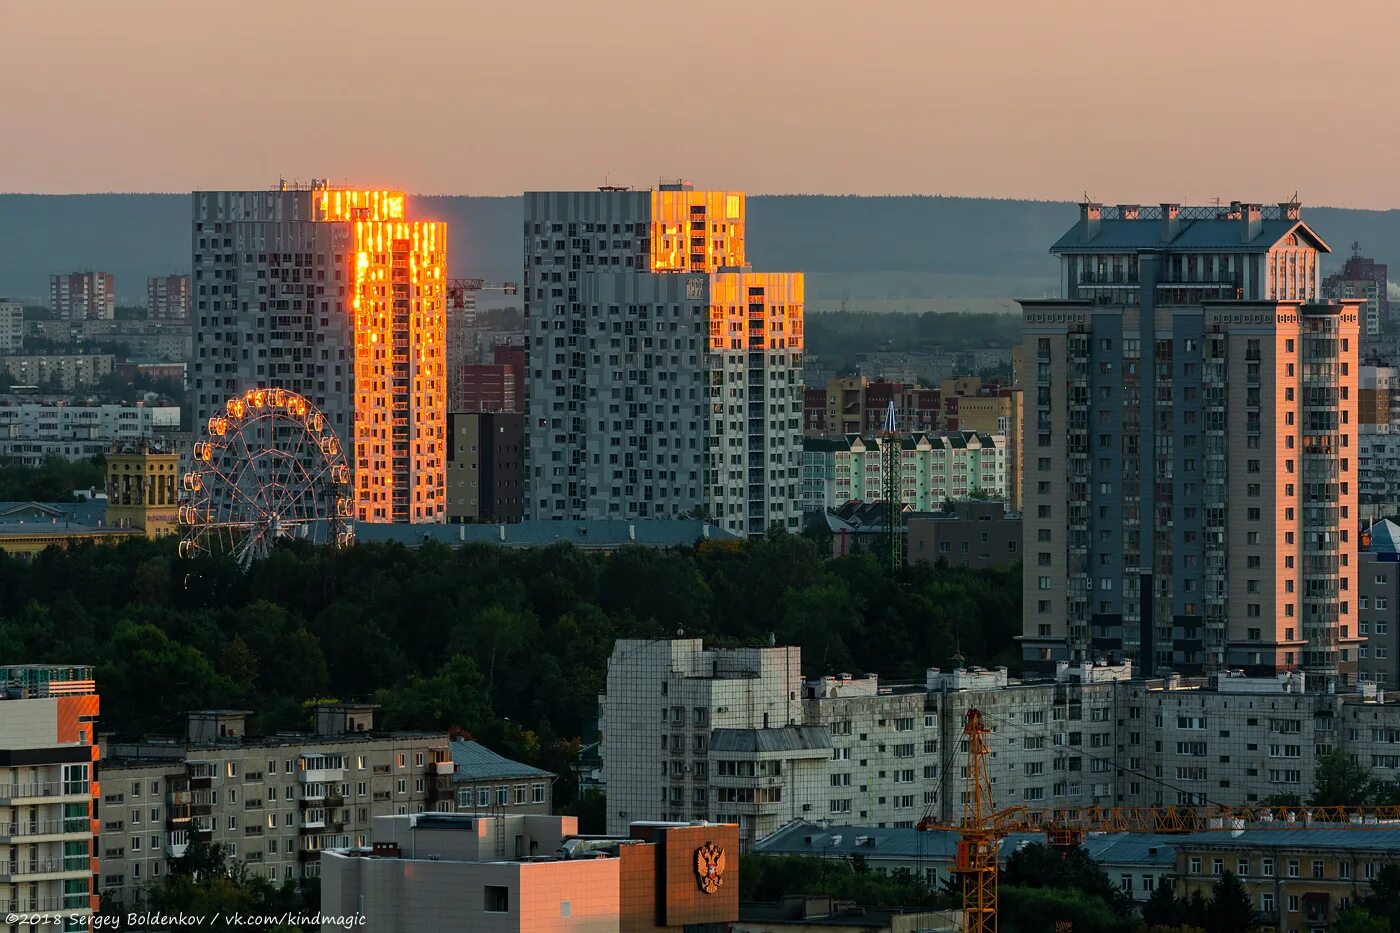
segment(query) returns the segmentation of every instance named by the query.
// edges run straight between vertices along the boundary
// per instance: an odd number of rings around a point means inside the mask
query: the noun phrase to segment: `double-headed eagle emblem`
[[[716,894],[722,884],[726,863],[725,851],[711,842],[708,842],[697,850],[695,857],[695,870],[700,889],[708,894]]]

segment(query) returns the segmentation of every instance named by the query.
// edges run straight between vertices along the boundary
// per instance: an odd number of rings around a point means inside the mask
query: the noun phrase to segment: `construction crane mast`
[[[903,555],[902,516],[902,485],[901,481],[902,441],[897,428],[895,404],[892,399],[888,405],[881,434],[882,480],[882,493],[887,505],[885,555],[891,577],[897,576],[902,566]]]
[[[968,759],[961,834],[956,851],[956,869],[961,876],[966,933],[997,933],[998,856],[1000,837],[994,827],[991,781],[987,766],[988,752],[985,739],[986,731],[979,709],[972,708],[965,715],[963,732],[968,746]]]
[[[1019,805],[995,811],[988,762],[987,727],[980,709],[968,709],[963,728],[967,759],[963,795],[963,816],[958,826],[939,825],[928,814],[916,824],[919,832],[939,830],[959,833],[954,870],[961,876],[965,933],[997,933],[999,856],[1000,842],[1011,832],[1045,832],[1048,844],[1067,854],[1090,832],[1135,832],[1178,834],[1216,829],[1261,830],[1394,830],[1400,819],[1400,806],[1262,806],[1232,807],[1212,804],[1159,807],[1086,807],[1033,809]]]

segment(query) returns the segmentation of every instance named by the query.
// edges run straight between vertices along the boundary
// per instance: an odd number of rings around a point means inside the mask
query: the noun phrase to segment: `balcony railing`
[[[49,781],[47,782],[35,782],[0,784],[0,804],[6,804],[19,799],[72,796],[88,796],[91,792],[88,782],[65,781]]]
[[[34,820],[4,823],[0,823],[0,837],[19,837],[68,834],[91,834],[91,822],[86,816],[64,819]]]
[[[60,873],[91,872],[91,858],[85,854],[81,855],[25,860],[13,860],[9,862],[0,862],[0,877],[17,878],[30,875]]]

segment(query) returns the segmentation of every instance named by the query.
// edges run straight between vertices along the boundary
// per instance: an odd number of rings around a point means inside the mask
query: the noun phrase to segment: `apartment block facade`
[[[979,494],[1004,500],[1009,499],[1009,444],[1006,436],[957,432],[938,434],[917,434],[900,436],[901,497],[904,505],[918,512],[942,508],[944,502]],[[883,463],[884,437],[807,438],[803,444],[803,512],[821,512],[854,500],[871,501],[884,500]]]
[[[22,351],[25,332],[25,323],[23,313],[23,307],[20,303],[0,300],[0,353],[13,354]]]
[[[525,452],[524,415],[513,412],[467,412],[449,412],[449,430],[446,521],[450,523],[486,521],[493,522],[519,522],[524,518],[525,495]]]
[[[115,358],[112,354],[94,353],[76,353],[72,354],[10,354],[0,355],[0,371],[8,371],[18,384],[47,387],[52,383],[59,389],[66,392],[93,386],[104,377],[113,373]]]
[[[773,527],[798,529],[802,423],[803,278],[800,273],[754,273],[745,264],[745,198],[741,192],[696,192],[688,184],[671,184],[650,192],[607,188],[593,192],[526,193],[525,235],[526,384],[528,516],[538,519],[640,518],[703,514],[726,531],[758,535]]]
[[[410,219],[403,192],[338,188],[318,181],[310,186],[263,191],[193,193],[191,300],[195,336],[190,385],[196,425],[203,425],[230,399],[253,387],[281,387],[301,393],[323,412],[346,452],[354,487],[356,519],[361,522],[438,522],[445,512],[447,374],[445,364],[446,224]]]
[[[1023,659],[1036,666],[1107,651],[1138,659],[1148,671],[1202,672],[1241,668],[1255,675],[1302,669],[1319,685],[1345,683],[1357,675],[1356,594],[1358,300],[1319,301],[1319,259],[1329,248],[1302,220],[1296,202],[1267,207],[1237,202],[1219,207],[1080,205],[1080,220],[1050,250],[1061,262],[1061,299],[1023,301],[1025,418],[1023,453],[1025,553]]]
[[[1359,614],[1359,634],[1367,640],[1359,648],[1359,677],[1361,681],[1374,683],[1378,689],[1391,689],[1400,683],[1400,527],[1387,518],[1370,525],[1362,534],[1358,570],[1360,585]]]
[[[100,704],[90,668],[43,665],[0,666],[0,930],[8,932],[37,928],[40,924],[19,926],[13,915],[42,915],[44,924],[65,930],[87,930],[100,898],[93,884],[98,864],[94,846],[97,836],[98,798],[96,730]]]
[[[603,771],[609,798],[609,826],[624,819],[720,819],[738,824],[745,848],[792,820],[819,820],[879,827],[909,827],[926,817],[946,824],[960,819],[966,762],[962,730],[968,710],[976,708],[988,726],[989,766],[995,806],[1027,808],[1258,804],[1276,795],[1307,796],[1313,787],[1319,753],[1340,749],[1384,781],[1400,778],[1400,704],[1373,687],[1349,694],[1306,691],[1303,671],[1253,678],[1238,670],[1199,678],[1134,679],[1132,664],[1059,662],[1053,679],[1017,681],[1002,670],[929,668],[922,683],[885,683],[875,676],[802,678],[796,648],[707,649],[697,640],[650,642],[619,640],[610,659],[606,694],[600,698]]]
[[[167,275],[147,277],[147,314],[150,319],[186,320],[189,316],[190,306],[190,276],[186,275]]]
[[[57,274],[50,276],[50,307],[54,317],[60,320],[75,321],[95,319],[113,320],[115,313],[114,277],[109,273],[85,271],[71,274]]]
[[[18,404],[0,404],[0,458],[21,465],[38,466],[47,458],[57,456],[72,460],[86,459],[106,453],[113,443],[131,443],[158,438],[179,430],[180,410],[178,406],[102,405],[71,405],[22,402]]]
[[[1323,278],[1322,293],[1325,298],[1337,300],[1356,299],[1361,300],[1362,337],[1377,338],[1390,331],[1390,305],[1388,291],[1388,265],[1358,254],[1359,244],[1353,244],[1353,255],[1348,258],[1340,270]]]
[[[191,712],[185,738],[107,744],[102,764],[101,891],[127,906],[137,901],[142,887],[169,871],[170,860],[183,855],[192,842],[218,843],[253,873],[275,881],[318,876],[321,850],[365,844],[374,816],[455,810],[453,763],[446,734],[374,732],[372,706],[337,704],[318,707],[315,734],[246,735],[244,711],[219,710]]]

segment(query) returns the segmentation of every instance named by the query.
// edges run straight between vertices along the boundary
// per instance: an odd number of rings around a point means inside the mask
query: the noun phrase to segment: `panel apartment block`
[[[251,736],[244,733],[245,712],[224,710],[191,712],[186,738],[109,744],[103,762],[102,891],[124,904],[134,903],[142,887],[169,871],[169,861],[182,855],[193,842],[219,843],[252,873],[276,881],[317,876],[321,849],[364,844],[374,816],[455,810],[454,768],[446,734],[374,732],[372,707],[339,705],[317,707],[317,733]]]
[[[1140,660],[1144,669],[1190,672],[1242,669],[1256,675],[1303,668],[1320,685],[1349,682],[1357,672],[1356,564],[1358,310],[1356,301],[1318,302],[1318,260],[1329,248],[1301,219],[1298,204],[1236,204],[1202,208],[1081,205],[1079,222],[1051,248],[1061,262],[1062,298],[1023,301],[1025,342],[1024,547],[1025,552],[1023,659],[1042,666],[1109,651]]]

